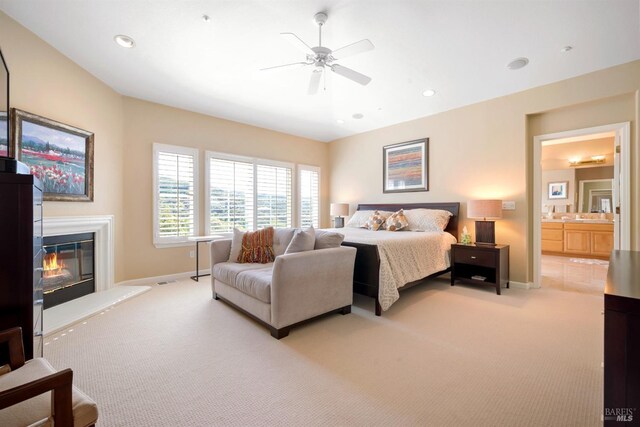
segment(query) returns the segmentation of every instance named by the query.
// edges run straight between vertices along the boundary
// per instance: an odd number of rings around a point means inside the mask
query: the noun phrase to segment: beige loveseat
[[[291,327],[300,322],[331,312],[350,313],[353,296],[353,274],[356,252],[356,248],[339,246],[294,253],[284,253],[293,236],[294,229],[278,229],[274,234],[274,248],[275,262],[264,264],[254,264],[230,262],[232,239],[213,241],[211,246],[212,286],[213,298],[222,300],[240,310],[269,328],[273,337],[279,339],[288,335]]]

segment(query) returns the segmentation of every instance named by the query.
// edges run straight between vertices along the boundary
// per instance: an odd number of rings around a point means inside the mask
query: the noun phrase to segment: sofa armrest
[[[22,337],[22,331],[21,327],[15,327],[7,330],[0,331],[0,343],[8,342],[9,360],[9,365],[12,370],[16,370],[25,364],[25,358]]]
[[[330,248],[283,255],[276,257],[273,271],[271,289],[271,298],[272,326],[282,328],[327,312],[353,304],[353,277],[356,248],[342,246],[337,248]]]
[[[60,426],[73,426],[72,391],[73,373],[71,369],[66,369],[7,390],[0,391],[0,410],[1,410],[37,396],[46,392],[52,391],[51,407],[55,425]]]
[[[231,239],[222,239],[220,240],[215,240],[211,242],[210,246],[211,266],[212,270],[214,265],[223,262],[227,262],[229,259],[231,247]]]

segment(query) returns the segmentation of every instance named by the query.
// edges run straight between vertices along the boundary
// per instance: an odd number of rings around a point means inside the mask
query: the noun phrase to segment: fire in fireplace
[[[79,234],[44,237],[43,242],[44,255],[43,260],[43,276],[44,308],[46,309],[94,292],[95,288],[94,271],[94,233],[83,233]]]

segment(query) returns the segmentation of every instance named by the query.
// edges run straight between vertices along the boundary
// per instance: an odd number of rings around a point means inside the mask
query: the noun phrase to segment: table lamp
[[[334,228],[344,228],[344,216],[348,216],[349,212],[349,203],[331,203],[330,208],[330,214],[335,217],[334,222]]]
[[[469,200],[467,206],[467,217],[469,218],[476,219],[475,224],[476,244],[495,245],[495,220],[502,218],[502,200]]]

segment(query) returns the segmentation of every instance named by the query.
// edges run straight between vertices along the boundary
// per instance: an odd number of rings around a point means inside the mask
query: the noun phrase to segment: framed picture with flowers
[[[11,109],[12,129],[12,145],[16,158],[30,167],[32,174],[41,180],[43,187],[45,201],[93,201],[93,194],[94,134],[90,132],[30,113],[16,109]]]

